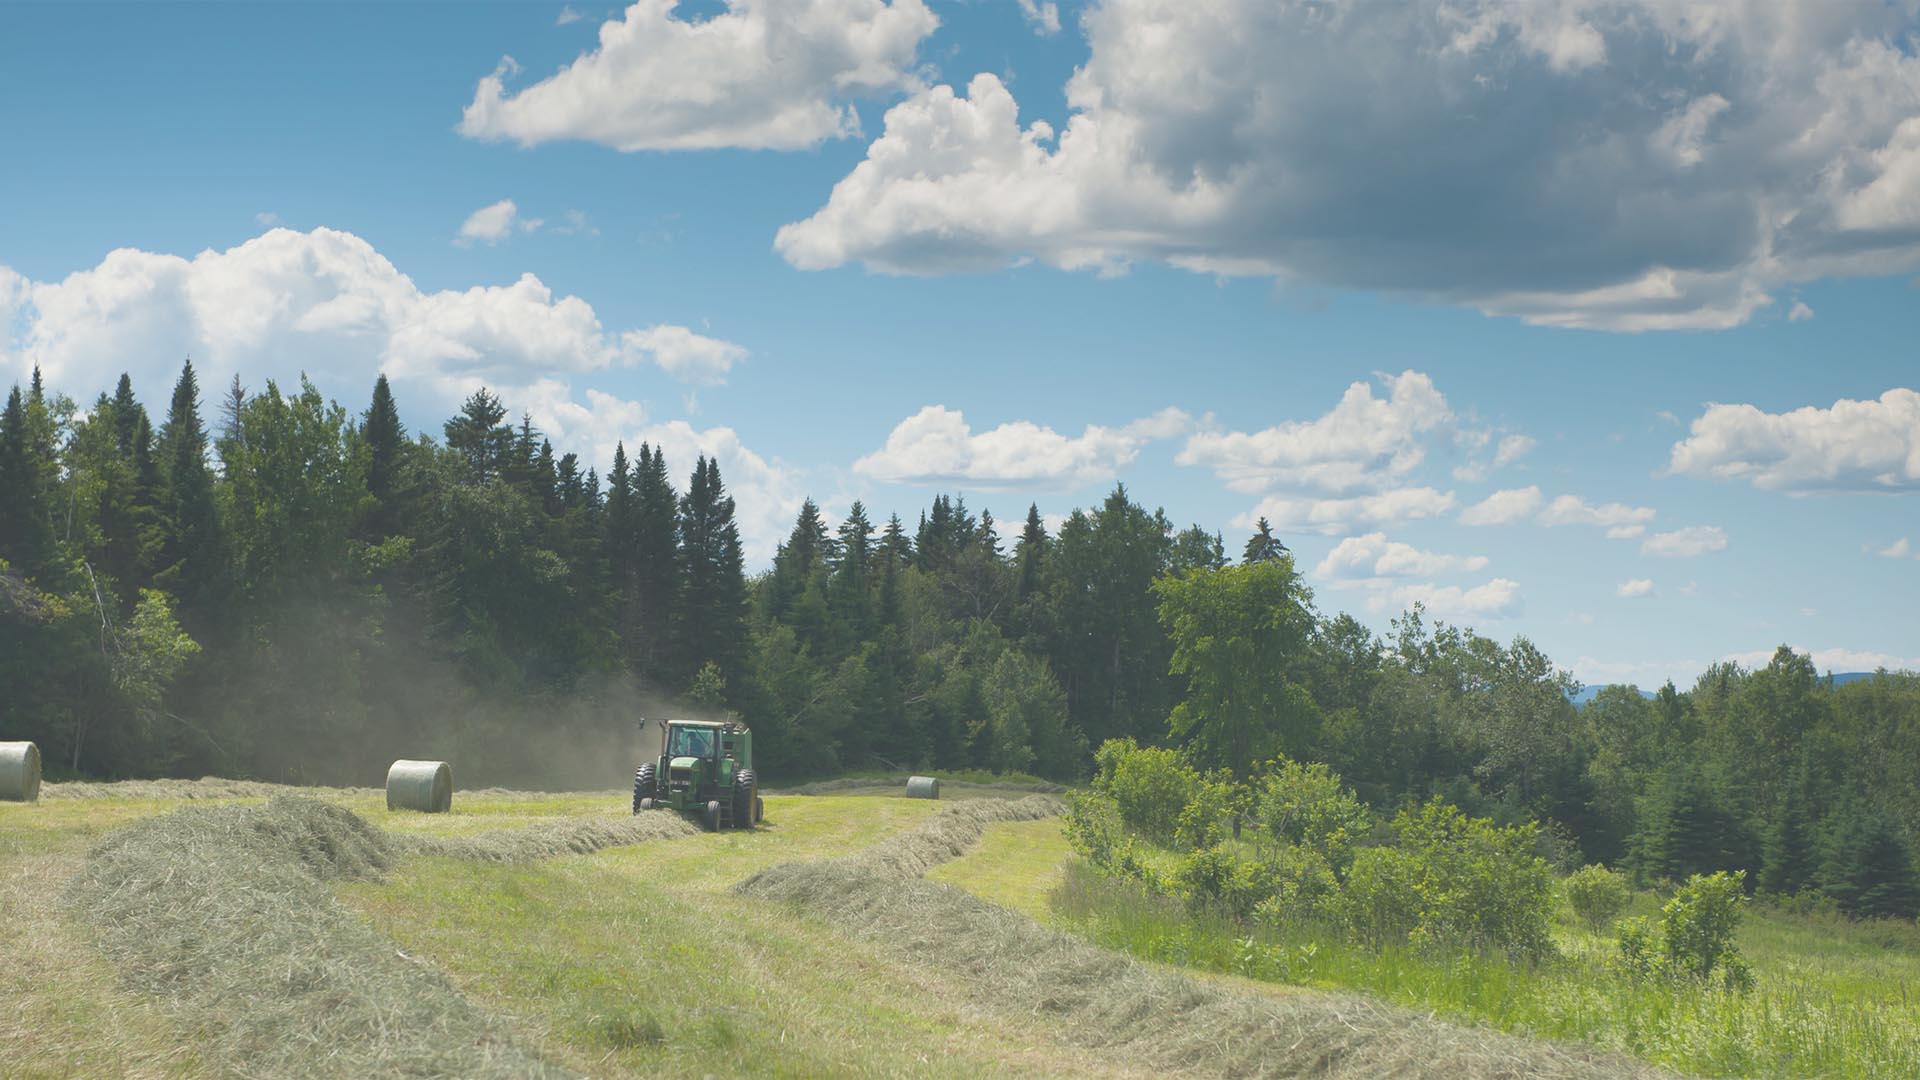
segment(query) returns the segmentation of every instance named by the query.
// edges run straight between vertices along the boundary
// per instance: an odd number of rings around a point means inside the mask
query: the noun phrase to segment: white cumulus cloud
[[[1052,0],[1018,0],[1018,5],[1023,17],[1036,33],[1042,36],[1050,36],[1058,33],[1061,27],[1057,4]]]
[[[1902,537],[1885,547],[1877,550],[1876,554],[1882,557],[1897,559],[1907,558],[1911,550],[1909,539]]]
[[[1635,507],[1616,502],[1599,505],[1590,504],[1578,496],[1564,494],[1554,499],[1537,517],[1539,524],[1547,526],[1578,525],[1608,528],[1610,537],[1619,538],[1638,535],[1637,529],[1642,529],[1656,517],[1656,511],[1647,507]]]
[[[1395,376],[1383,376],[1387,397],[1376,397],[1370,382],[1352,382],[1333,409],[1315,420],[1288,422],[1253,433],[1202,431],[1191,436],[1176,460],[1181,464],[1209,467],[1235,491],[1262,491],[1278,486],[1319,488],[1334,491],[1385,485],[1415,469],[1425,457],[1424,438],[1452,421],[1453,412],[1427,375],[1409,370]]]
[[[1459,556],[1421,550],[1403,542],[1390,541],[1382,531],[1344,538],[1316,567],[1315,574],[1324,579],[1355,578],[1430,577],[1451,573],[1477,571],[1486,568],[1489,560],[1484,556]]]
[[[1728,536],[1722,528],[1710,526],[1691,526],[1672,531],[1653,534],[1642,543],[1641,550],[1643,554],[1666,557],[1690,557],[1724,550],[1728,545]]]
[[[730,0],[722,11],[705,18],[680,18],[676,0],[639,0],[599,29],[598,45],[550,77],[511,93],[506,84],[520,69],[510,57],[480,81],[458,127],[466,136],[532,145],[557,140],[587,140],[625,151],[722,148],[799,149],[859,133],[852,100],[919,85],[912,70],[919,45],[939,24],[922,0],[791,0],[760,2]]]
[[[722,383],[733,366],[748,357],[749,350],[735,343],[698,334],[685,327],[662,324],[639,330],[631,330],[622,335],[622,347],[646,357],[672,376],[683,381],[713,385]]]
[[[1624,598],[1643,598],[1653,596],[1655,587],[1652,579],[1629,579],[1616,587],[1616,596]]]
[[[1255,275],[1412,295],[1548,325],[1633,331],[1737,326],[1794,283],[1835,275],[1898,273],[1920,266],[1920,126],[1911,105],[1920,82],[1919,8],[1880,0],[1564,0],[1432,0],[1344,5],[1246,0],[1103,0],[1082,15],[1089,53],[1067,83],[1065,127],[1022,116],[1010,89],[992,74],[919,90],[887,112],[882,134],[813,215],[780,229],[775,246],[792,264],[809,270],[858,262],[881,272],[921,274],[996,268],[1030,258],[1055,267],[1115,272],[1144,259],[1218,275]]]
[[[535,232],[544,222],[540,219],[520,218],[516,203],[510,199],[504,199],[473,212],[462,224],[456,236],[456,242],[464,245],[478,241],[492,245],[510,236],[517,229],[523,232]]]
[[[1453,622],[1509,618],[1520,614],[1523,609],[1523,598],[1519,584],[1511,579],[1495,578],[1481,585],[1465,588],[1456,585],[1440,586],[1431,583],[1406,586],[1375,594],[1369,600],[1369,609],[1377,613],[1405,610],[1417,603],[1424,605],[1430,618]]]
[[[963,482],[982,487],[1046,486],[1067,487],[1110,480],[1132,463],[1146,443],[1176,436],[1191,424],[1185,413],[1171,408],[1121,427],[1087,426],[1079,436],[1069,436],[1027,421],[1014,421],[975,434],[960,411],[930,404],[894,427],[882,449],[858,459],[853,467],[857,473],[886,482],[917,483]]]
[[[1458,517],[1462,524],[1473,526],[1512,524],[1527,519],[1537,512],[1543,501],[1542,493],[1537,486],[1496,491],[1480,502],[1465,508]]]
[[[1712,404],[1691,424],[1689,437],[1673,445],[1669,466],[1672,473],[1723,479],[1745,479],[1758,487],[1797,493],[1833,491],[1920,491],[1920,390],[1894,387],[1875,400],[1841,399],[1828,409],[1810,406],[1780,414],[1768,413],[1750,404]]]
[[[1332,535],[1364,529],[1392,527],[1411,521],[1435,518],[1444,514],[1454,505],[1454,492],[1439,492],[1431,487],[1409,487],[1354,497],[1321,499],[1307,497],[1273,496],[1262,499],[1254,508],[1232,520],[1234,527],[1251,528],[1264,516],[1277,532],[1309,532]]]

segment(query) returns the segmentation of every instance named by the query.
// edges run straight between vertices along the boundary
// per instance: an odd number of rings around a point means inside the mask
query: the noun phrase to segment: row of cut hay
[[[883,790],[889,793],[897,793],[911,778],[907,773],[896,776],[854,777],[814,782],[776,790],[769,789],[766,794],[809,796],[831,795]],[[989,783],[947,778],[938,780],[939,787],[948,794],[956,793],[1005,795],[1009,793],[1026,794],[1063,794],[1069,789],[1065,786],[1048,782],[1011,779]]]
[[[826,920],[841,931],[947,974],[980,1007],[1012,1014],[1045,1016],[1070,1042],[1171,1071],[1242,1077],[1420,1077],[1495,1080],[1652,1077],[1666,1074],[1628,1059],[1443,1022],[1358,997],[1302,992],[1281,996],[1234,990],[1140,963],[1066,933],[1049,930],[1026,916],[916,876],[927,867],[962,853],[985,826],[988,816],[1011,821],[1034,810],[1020,802],[978,815],[993,804],[973,803],[946,809],[919,827],[853,857],[770,868],[742,882],[737,891],[790,904]]]
[[[409,853],[505,864],[528,862],[566,854],[589,854],[608,848],[695,834],[699,830],[676,814],[645,814],[634,816],[576,819],[515,829],[492,830],[468,836],[394,835],[392,843]]]
[[[183,808],[115,832],[97,847],[67,893],[68,904],[105,954],[132,986],[161,997],[188,1030],[204,1033],[206,1054],[230,1074],[254,1077],[540,1077],[566,1075],[514,1043],[504,1025],[475,1007],[428,965],[410,958],[334,899],[330,881],[376,877],[399,858],[417,851],[500,862],[650,839],[672,832],[659,823],[636,829],[544,826],[464,838],[399,837],[387,834],[341,806],[303,797],[279,795],[260,805]]]
[[[369,788],[296,787],[257,781],[204,777],[196,780],[178,779],[153,779],[98,782],[76,781],[43,784],[42,795],[44,799],[118,799],[198,801],[207,800],[259,799],[295,793],[328,798],[378,796],[382,789]]]
[[[95,782],[83,781],[42,783],[40,794],[42,799],[123,799],[196,801],[270,798],[277,795],[302,795],[334,799],[357,798],[383,798],[385,789],[377,787],[334,787],[289,785],[258,781],[204,777],[196,780],[178,779],[160,779]],[[533,800],[552,797],[547,793],[495,787],[461,791],[461,799],[498,798]]]

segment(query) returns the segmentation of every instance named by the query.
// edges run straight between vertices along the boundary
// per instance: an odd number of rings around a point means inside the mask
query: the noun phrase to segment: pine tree
[[[1849,790],[1835,805],[1823,827],[1823,852],[1818,876],[1821,889],[1836,902],[1842,912],[1855,917],[1913,917],[1920,912],[1920,878],[1916,877],[1911,851],[1887,815],[1868,808]]]
[[[1017,567],[1016,598],[1023,602],[1039,589],[1049,538],[1036,504],[1030,504],[1029,510],[1020,540],[1016,544],[1014,556]]]
[[[44,491],[32,456],[27,407],[19,387],[15,383],[0,416],[0,555],[17,569],[30,574],[37,574],[52,561],[54,546]]]
[[[1817,862],[1813,830],[1805,794],[1806,772],[1804,762],[1784,791],[1782,801],[1764,838],[1763,861],[1757,885],[1765,892],[1783,896],[1794,895],[1813,883]]]
[[[383,538],[397,532],[399,524],[399,473],[406,447],[406,432],[400,421],[387,377],[383,373],[377,377],[369,407],[363,415],[360,431],[368,452],[366,479],[367,491],[376,504],[368,525],[373,538]]]
[[[514,436],[513,429],[504,423],[507,410],[497,397],[483,387],[466,399],[459,415],[447,421],[444,427],[447,447],[457,454],[465,466],[468,481],[478,483],[500,477],[508,463]]]
[[[1281,557],[1289,553],[1289,549],[1273,534],[1270,523],[1266,517],[1262,516],[1257,521],[1255,534],[1249,539],[1245,547],[1242,559],[1243,564],[1251,565],[1256,563],[1276,561]]]
[[[678,548],[678,499],[668,475],[664,452],[643,443],[630,478],[633,494],[632,552],[636,609],[629,647],[637,673],[664,679],[672,660],[669,647],[674,629],[681,580]]]
[[[717,461],[700,456],[680,508],[681,561],[685,584],[680,613],[683,678],[710,662],[718,665],[723,675],[738,669],[744,646],[745,585],[742,548],[735,518],[735,501],[726,495]]]
[[[206,604],[223,565],[212,473],[207,460],[208,437],[200,417],[196,375],[189,359],[176,384],[165,423],[156,444],[164,481],[162,542],[156,583],[176,595],[185,611]]]
[[[837,531],[836,555],[829,588],[829,605],[840,654],[850,651],[856,643],[866,640],[872,633],[872,618],[870,576],[874,557],[872,540],[873,528],[862,502],[856,499],[849,509],[847,517]]]

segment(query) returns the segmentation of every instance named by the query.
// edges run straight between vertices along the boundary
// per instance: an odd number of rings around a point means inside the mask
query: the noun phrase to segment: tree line
[[[394,756],[444,753],[493,782],[608,782],[631,753],[636,717],[689,709],[738,714],[755,728],[762,773],[792,779],[857,769],[987,769],[1075,781],[1091,772],[1093,749],[1114,738],[1183,748],[1196,765],[1243,775],[1276,755],[1327,763],[1376,809],[1443,799],[1497,821],[1539,820],[1565,859],[1600,860],[1661,879],[1735,868],[1772,890],[1868,909],[1898,876],[1920,831],[1920,675],[1886,672],[1838,687],[1788,648],[1757,669],[1715,664],[1688,689],[1608,687],[1585,709],[1571,703],[1577,683],[1523,636],[1504,644],[1410,610],[1381,638],[1349,615],[1320,613],[1286,546],[1263,521],[1230,560],[1224,537],[1149,509],[1122,486],[1050,531],[1034,506],[1011,528],[958,495],[939,495],[910,522],[854,503],[835,525],[808,499],[766,572],[747,574],[734,504],[713,458],[676,478],[658,446],[618,447],[604,475],[481,389],[435,433],[406,431],[384,376],[364,410],[352,415],[311,386],[230,386],[209,409],[188,363],[157,426],[126,377],[84,411],[34,378],[8,395],[0,436],[0,738],[34,737],[65,775],[228,775],[361,784]]]

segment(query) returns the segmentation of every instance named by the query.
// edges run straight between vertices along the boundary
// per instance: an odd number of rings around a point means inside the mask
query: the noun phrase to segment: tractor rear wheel
[[[707,802],[703,817],[703,825],[708,832],[718,832],[720,827],[720,816],[721,804],[716,800]]]
[[[756,776],[752,770],[741,770],[736,775],[733,792],[732,809],[732,819],[734,827],[738,829],[751,829],[757,821],[755,813],[757,790]]]
[[[645,809],[650,809],[651,805],[643,805],[656,796],[656,777],[657,765],[653,762],[642,763],[636,770],[633,795],[633,812],[637,814]]]

